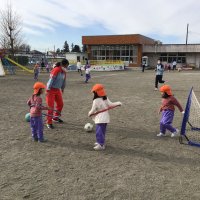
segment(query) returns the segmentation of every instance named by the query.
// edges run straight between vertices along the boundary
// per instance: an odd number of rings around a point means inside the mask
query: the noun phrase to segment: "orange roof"
[[[129,35],[109,35],[91,36],[82,36],[82,44],[87,45],[108,45],[127,44],[154,44],[155,42],[155,40],[139,34],[133,34]]]

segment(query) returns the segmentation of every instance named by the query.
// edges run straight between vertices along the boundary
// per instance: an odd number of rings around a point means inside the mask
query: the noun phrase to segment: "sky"
[[[185,44],[186,38],[187,24],[189,24],[188,40],[188,44],[196,43],[200,43],[200,11],[199,13],[200,4],[200,0],[122,0],[40,0],[0,0],[1,8],[4,9],[9,2],[12,6],[12,7],[21,18],[23,25],[23,33],[25,42],[30,45],[32,50],[35,49],[42,51],[53,50],[58,48],[62,49],[65,41],[67,41],[70,47],[72,43],[82,47],[82,36],[95,35],[111,35],[134,34],[140,34],[160,41],[165,44]]]

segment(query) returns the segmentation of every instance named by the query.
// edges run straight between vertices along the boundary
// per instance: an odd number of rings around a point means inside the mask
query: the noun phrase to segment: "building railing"
[[[143,48],[143,53],[160,53],[173,52],[177,52],[181,53],[179,52],[188,53],[195,53],[200,52],[200,44],[191,44],[187,45],[183,44],[164,44],[160,45],[144,45]]]

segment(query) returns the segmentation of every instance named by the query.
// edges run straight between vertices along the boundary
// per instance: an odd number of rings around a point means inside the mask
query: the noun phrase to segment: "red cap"
[[[161,87],[160,90],[162,92],[164,92],[168,94],[168,95],[172,95],[172,93],[171,89],[169,85],[165,85]]]
[[[37,94],[41,88],[44,89],[47,87],[41,82],[36,82],[33,87],[34,91],[33,94]]]
[[[103,97],[101,96],[106,96],[106,91],[105,93],[104,86],[101,84],[95,84],[92,89],[91,92],[96,92],[98,96]]]

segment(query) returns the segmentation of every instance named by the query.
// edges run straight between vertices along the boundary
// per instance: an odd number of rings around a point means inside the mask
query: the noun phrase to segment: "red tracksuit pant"
[[[53,110],[48,110],[47,122],[48,124],[52,124],[52,118],[58,118],[56,117],[60,116],[63,106],[63,102],[62,93],[60,89],[52,88],[53,89],[49,90],[48,94],[46,96],[46,102],[49,107],[53,109],[54,109],[54,103],[56,103],[56,110],[59,112],[53,112]]]

